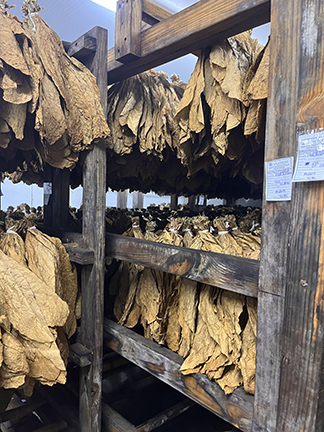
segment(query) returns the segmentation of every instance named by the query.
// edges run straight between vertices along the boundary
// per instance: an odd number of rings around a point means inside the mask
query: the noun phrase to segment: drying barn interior
[[[324,323],[322,254],[323,182],[323,27],[324,5],[320,0],[204,0],[182,4],[181,10],[171,13],[167,1],[118,0],[116,6],[114,47],[108,47],[108,27],[97,25],[71,42],[61,39],[42,17],[44,5],[35,0],[24,0],[19,19],[10,0],[0,0],[0,168],[2,180],[42,187],[44,204],[35,208],[25,203],[0,210],[0,430],[15,432],[54,431],[165,432],[318,432],[324,430],[323,327]],[[175,69],[171,75],[155,68],[188,54],[193,54],[196,62],[186,83]],[[316,161],[304,171],[305,178],[296,179],[304,142],[316,145]],[[143,206],[143,196],[151,191],[171,198],[168,204]],[[271,22],[271,34],[264,46],[253,35],[253,28]],[[290,177],[271,190],[272,167],[285,163],[291,164],[277,175]],[[70,205],[70,191],[82,186],[82,205],[77,209]],[[106,207],[107,190],[118,191],[118,207]],[[133,208],[127,208],[127,191],[133,192]],[[217,197],[223,204],[210,203]],[[246,205],[237,204],[244,197]]]

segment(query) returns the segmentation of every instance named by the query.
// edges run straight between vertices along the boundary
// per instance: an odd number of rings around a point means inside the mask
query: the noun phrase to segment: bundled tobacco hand
[[[76,313],[78,290],[77,275],[75,267],[70,262],[67,252],[59,239],[47,236],[34,227],[30,227],[21,232],[24,238],[15,231],[15,226],[13,226],[0,236],[0,387],[7,388],[14,388],[23,387],[26,396],[30,396],[36,381],[51,386],[56,383],[64,384],[66,380],[66,367],[69,350],[68,338],[72,336],[76,329]],[[19,223],[16,228],[20,227]]]

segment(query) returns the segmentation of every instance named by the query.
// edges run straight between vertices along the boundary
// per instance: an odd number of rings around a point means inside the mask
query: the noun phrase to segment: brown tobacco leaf
[[[7,13],[0,9],[0,59],[4,61],[8,65],[24,74],[28,76],[29,72],[26,62],[23,56],[19,45],[11,28],[12,22],[15,18]]]
[[[8,232],[4,234],[0,237],[0,248],[5,254],[21,264],[27,266],[25,254],[25,246],[23,240],[20,235],[13,231],[12,233]]]
[[[2,314],[6,315],[13,326],[23,337],[42,343],[51,343],[55,339],[47,327],[64,326],[69,312],[67,304],[60,299],[51,288],[50,288],[25,266],[13,260],[0,251],[0,285],[4,300],[3,309]]]
[[[23,385],[25,381],[25,377],[29,372],[29,366],[26,357],[25,351],[23,346],[18,339],[8,332],[2,330],[2,335],[1,339],[3,351],[3,360],[2,364],[0,368],[0,387],[7,388],[17,388]]]

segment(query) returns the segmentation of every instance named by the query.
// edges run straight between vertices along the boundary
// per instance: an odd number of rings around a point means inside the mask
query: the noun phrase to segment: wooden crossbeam
[[[128,237],[114,234],[106,234],[106,254],[117,259],[134,263],[165,272],[173,274],[232,291],[257,298],[258,288],[259,261],[216,253],[215,253],[162,244]]]
[[[153,25],[154,25],[163,20],[171,16],[172,14],[157,5],[149,0],[142,0],[142,20],[148,24]]]
[[[251,432],[253,404],[254,397],[248,394],[241,388],[236,389],[231,395],[226,395],[220,387],[214,382],[210,381],[206,375],[198,373],[187,376],[181,374],[180,369],[183,359],[181,356],[158,344],[145,338],[126,328],[105,318],[104,327],[104,333],[105,341],[110,348],[167,384],[222,418],[240,429],[244,432]]]
[[[193,5],[173,15],[141,33],[141,49],[140,58],[134,61],[129,65],[125,65],[115,60],[114,48],[108,51],[108,84],[113,83],[162,64],[215,43],[221,40],[270,21],[270,0],[229,0],[225,2],[221,0],[201,0]]]

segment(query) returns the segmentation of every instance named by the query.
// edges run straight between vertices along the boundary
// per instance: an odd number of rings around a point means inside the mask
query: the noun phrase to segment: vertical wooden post
[[[293,183],[292,202],[263,202],[263,226],[260,274],[260,293],[258,301],[258,321],[256,383],[253,432],[318,432],[324,430],[323,343],[324,321],[324,276],[323,272],[324,240],[322,228],[324,220],[324,182],[319,182]],[[296,161],[298,145],[297,126],[299,134],[324,127],[323,99],[324,95],[324,3],[319,0],[271,0],[271,45],[266,147],[265,157],[266,161],[284,157],[294,156]]]
[[[126,209],[127,207],[128,190],[123,190],[125,191],[118,191],[117,196],[117,208],[122,209]]]
[[[126,63],[140,57],[141,53],[141,35],[140,37],[142,20],[142,0],[118,0],[117,5],[115,21],[115,59],[121,62]]]
[[[144,200],[143,193],[142,193],[138,191],[134,191],[132,194],[133,198],[133,208],[136,209],[141,209],[143,208],[143,204]]]
[[[80,427],[82,432],[94,431],[99,432],[101,428],[102,367],[103,337],[104,293],[105,222],[106,196],[106,149],[104,140],[100,140],[86,156],[83,172],[83,235],[85,246],[94,251],[94,265],[82,267],[82,314],[79,341],[93,353],[93,361],[91,365],[80,369]],[[86,64],[97,79],[97,84],[101,94],[101,102],[104,113],[106,112],[107,88],[107,41],[108,37],[107,30],[100,27],[95,27],[86,34],[97,39],[97,48],[95,53]]]
[[[171,204],[171,210],[177,210],[178,202],[178,195],[176,194],[172,194],[171,197],[170,206]]]
[[[70,191],[69,187],[70,179],[70,171],[66,169],[53,168],[47,164],[45,172],[45,178],[46,182],[51,183],[52,194],[49,197],[48,205],[44,203],[44,224],[48,227],[58,230],[68,226],[69,208],[69,203]]]

